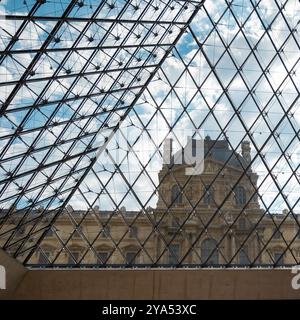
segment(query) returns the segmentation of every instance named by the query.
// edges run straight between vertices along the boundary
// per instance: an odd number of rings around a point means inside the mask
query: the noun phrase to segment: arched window
[[[213,192],[212,188],[210,188],[207,186],[205,186],[204,204],[205,204],[209,205],[213,203]]]
[[[178,185],[174,185],[171,190],[171,203],[178,204],[182,203],[182,194],[180,189]]]
[[[244,188],[245,187],[239,186],[238,185],[235,189],[235,201],[237,205],[242,205],[246,204],[246,192]]]
[[[217,248],[216,250],[217,245],[217,241],[213,239],[207,239],[203,241],[201,245],[201,257],[202,263],[211,264],[218,264],[219,262],[219,256]]]

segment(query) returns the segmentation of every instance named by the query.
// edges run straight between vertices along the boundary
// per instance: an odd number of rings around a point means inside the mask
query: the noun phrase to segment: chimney
[[[170,164],[171,162],[172,153],[173,139],[169,138],[167,138],[164,143],[163,148],[163,164]]]
[[[250,142],[245,140],[245,141],[242,142],[242,147],[241,145],[242,151],[242,155],[247,164],[250,164],[251,160],[251,151]]]

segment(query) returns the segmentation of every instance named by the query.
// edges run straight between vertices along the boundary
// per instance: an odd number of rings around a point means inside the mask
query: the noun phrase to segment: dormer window
[[[236,205],[240,205],[239,206],[247,204],[246,203],[246,193],[245,188],[241,186],[237,186],[235,189],[234,194],[235,192],[235,201]]]

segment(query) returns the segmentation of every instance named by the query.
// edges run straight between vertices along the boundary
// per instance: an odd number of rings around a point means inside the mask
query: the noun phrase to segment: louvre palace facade
[[[242,142],[240,153],[232,151],[225,140],[213,140],[208,136],[203,140],[204,148],[204,166],[202,174],[186,175],[186,169],[192,166],[177,160],[182,152],[172,152],[172,140],[164,151],[168,153],[171,160],[169,164],[164,164],[159,173],[158,201],[155,208],[148,207],[144,212],[128,211],[124,206],[114,211],[102,211],[97,205],[90,211],[78,210],[69,205],[47,233],[42,244],[33,257],[33,263],[43,265],[71,265],[122,266],[173,265],[182,265],[208,267],[228,264],[242,266],[254,265],[291,264],[300,256],[300,241],[295,220],[285,212],[274,214],[266,212],[260,207],[260,195],[256,192],[259,176],[247,165],[251,162],[250,143],[246,141]],[[32,225],[29,218],[18,231],[18,237],[22,240]],[[15,215],[14,220],[3,227],[9,231],[22,220]],[[293,247],[286,251],[286,243],[295,238]],[[55,212],[45,216],[45,225],[53,216]],[[18,242],[7,253],[17,251]],[[192,140],[193,148],[195,147],[197,140]],[[2,237],[1,241],[5,244],[6,238]],[[39,212],[31,214],[32,218]],[[68,243],[64,248],[63,243]],[[89,249],[85,243],[89,243]]]

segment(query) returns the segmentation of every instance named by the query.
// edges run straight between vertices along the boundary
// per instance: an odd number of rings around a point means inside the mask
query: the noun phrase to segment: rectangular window
[[[273,238],[276,239],[280,239],[281,237],[281,232],[280,231],[276,229],[276,232],[274,229],[273,233],[275,231]]]
[[[26,227],[22,226],[16,230],[16,235],[17,237],[21,237],[25,235],[25,228]]]
[[[127,252],[126,255],[126,261],[128,264],[132,264],[136,263],[136,252]]]
[[[241,230],[245,230],[246,228],[246,222],[244,218],[240,218],[239,221],[239,229]]]
[[[41,264],[49,264],[51,255],[51,251],[40,251],[39,259],[38,263]]]
[[[250,260],[249,262],[248,253],[248,247],[246,246],[242,246],[244,247],[240,250],[239,255],[239,263],[244,265],[245,263],[245,265],[249,264]]]
[[[129,228],[129,237],[132,238],[136,238],[137,236],[138,230],[136,226],[133,226]]]
[[[211,189],[207,186],[205,186],[205,188],[204,193],[205,191],[204,200],[203,198],[204,204],[205,204],[209,205],[213,203],[213,193],[212,189]]]
[[[54,233],[51,227],[47,232],[46,235],[46,237],[53,237],[54,235]]]
[[[169,253],[169,263],[172,264],[177,264],[179,262],[180,252],[180,245],[178,244],[172,244],[168,247],[170,248]]]
[[[102,263],[106,263],[106,261],[109,255],[109,252],[103,251],[99,251],[98,253],[97,251],[98,258],[98,262],[102,264]]]
[[[71,251],[72,256],[70,255],[69,254],[68,263],[71,264],[78,263],[80,259],[81,252],[79,251]],[[73,259],[72,257],[73,255]],[[74,260],[75,258],[75,262]]]
[[[102,232],[101,231],[101,236],[104,238],[108,238],[110,235],[110,226],[106,225],[105,227],[104,225]]]
[[[282,252],[275,252],[274,255],[274,262],[278,264],[279,265],[283,265],[284,263],[284,255],[283,257]]]
[[[82,226],[78,226],[75,231],[73,235],[73,238],[78,238],[76,239],[81,238]]]

